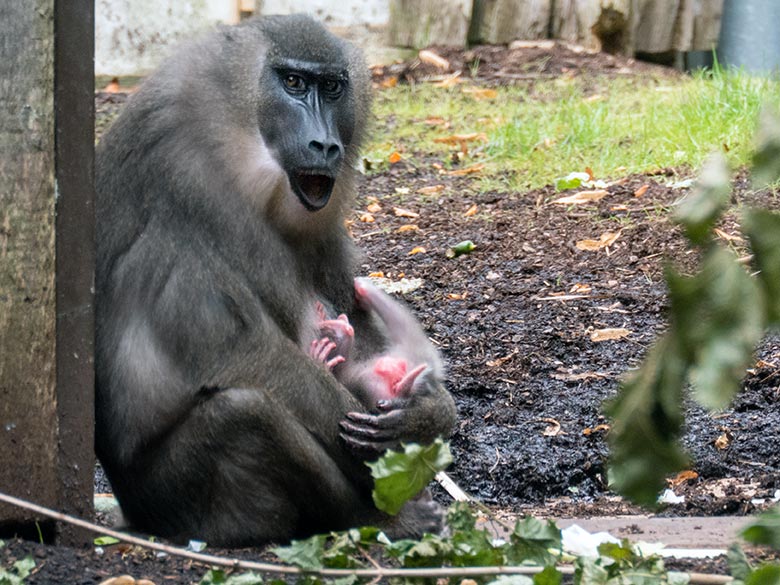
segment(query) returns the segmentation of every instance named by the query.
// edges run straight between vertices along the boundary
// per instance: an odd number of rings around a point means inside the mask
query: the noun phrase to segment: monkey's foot
[[[425,364],[421,364],[408,372],[397,382],[395,384],[392,391],[393,395],[397,397],[401,397],[408,396],[412,391],[414,383],[422,372],[426,370],[428,366]]]
[[[408,538],[420,539],[425,533],[438,534],[442,531],[444,520],[444,514],[441,506],[432,499],[430,492],[426,489],[419,495],[405,504],[397,516],[385,527],[385,531],[391,539]]]

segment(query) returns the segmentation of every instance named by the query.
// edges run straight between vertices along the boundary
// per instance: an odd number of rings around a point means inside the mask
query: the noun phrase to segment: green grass
[[[577,78],[538,82],[532,87],[498,88],[498,96],[491,100],[477,100],[462,91],[463,85],[443,89],[426,84],[378,90],[374,105],[376,120],[364,153],[369,160],[386,161],[391,153],[398,150],[412,164],[426,165],[429,154],[447,164],[451,155],[458,147],[434,142],[435,138],[454,134],[485,133],[488,142],[472,142],[463,165],[484,161],[488,166],[481,174],[479,188],[526,189],[552,183],[555,178],[590,167],[598,178],[611,178],[670,166],[698,168],[711,152],[722,149],[735,167],[749,162],[758,113],[764,102],[780,108],[780,81],[754,77],[738,71],[728,72],[717,70],[692,77],[622,78],[591,80]],[[449,122],[449,128],[425,124],[426,118],[439,117]]]

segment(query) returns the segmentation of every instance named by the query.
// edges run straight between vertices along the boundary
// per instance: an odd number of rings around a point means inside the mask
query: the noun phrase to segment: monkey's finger
[[[402,411],[407,405],[410,400],[406,397],[401,396],[400,398],[378,400],[376,403],[376,409],[384,413],[389,413],[393,411]]]
[[[320,340],[316,340],[312,342],[310,353],[312,357],[316,360],[327,364],[328,357],[336,346],[336,344],[327,338],[321,338]]]
[[[369,439],[374,439],[381,438],[379,434],[383,433],[379,429],[366,426],[352,424],[348,421],[341,421],[340,424],[341,429],[351,436]]]
[[[334,368],[337,365],[344,362],[345,358],[340,355],[338,355],[325,362],[325,365],[330,369]]]
[[[346,414],[348,421],[343,421],[343,423],[353,422],[362,427],[378,429],[396,429],[400,424],[407,413],[402,409],[397,409],[384,414],[375,415],[356,412],[350,412]]]
[[[342,432],[339,437],[347,444],[347,446],[354,450],[370,456],[380,455],[389,449],[396,449],[399,445],[398,441],[371,442],[358,439]]]

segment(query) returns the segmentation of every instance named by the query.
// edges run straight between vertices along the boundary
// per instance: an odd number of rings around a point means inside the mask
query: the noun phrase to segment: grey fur
[[[144,83],[98,146],[96,167],[97,213],[96,449],[126,516],[135,528],[175,539],[199,538],[217,546],[279,541],[359,524],[383,522],[403,535],[431,527],[431,510],[415,500],[393,521],[374,510],[364,458],[376,456],[376,445],[403,441],[427,442],[451,431],[455,406],[441,384],[429,384],[400,409],[369,416],[360,401],[300,349],[315,298],[350,317],[362,355],[380,353],[387,342],[371,317],[354,305],[353,272],[355,254],[342,220],[354,197],[353,167],[368,115],[370,83],[360,53],[307,17],[269,17],[220,30],[184,48]],[[345,151],[328,205],[316,212],[306,211],[292,194],[275,141],[265,141],[275,112],[268,111],[268,65],[285,57],[348,71],[348,89],[338,107]],[[345,425],[352,412],[364,417]]]

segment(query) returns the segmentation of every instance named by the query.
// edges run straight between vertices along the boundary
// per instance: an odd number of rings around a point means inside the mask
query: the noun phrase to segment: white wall
[[[219,22],[232,23],[238,20],[239,0],[96,0],[95,74],[108,76],[141,75],[151,72],[179,41],[212,27]],[[296,12],[305,12],[313,15],[331,27],[375,26],[387,24],[389,17],[388,0],[255,0],[260,14],[284,14]]]
[[[258,8],[262,14],[287,14],[299,12],[309,13],[318,18],[329,26],[344,27],[354,25],[387,25],[389,18],[389,0],[258,0]]]

